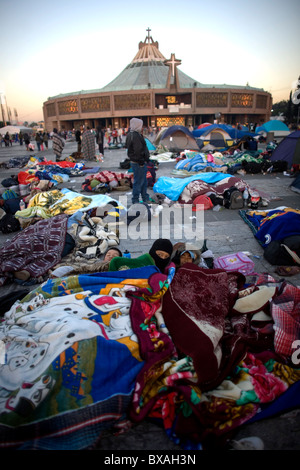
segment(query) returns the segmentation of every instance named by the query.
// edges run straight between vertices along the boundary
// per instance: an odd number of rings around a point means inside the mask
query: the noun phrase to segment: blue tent
[[[146,137],[145,138],[146,144],[149,151],[149,152],[157,150],[156,149],[156,148],[154,144]]]
[[[228,133],[231,138],[239,140],[246,136],[250,136],[253,137],[258,133],[255,133],[249,131],[244,129],[248,129],[244,126],[243,125],[243,130],[239,130],[236,128],[230,125],[226,124],[214,124],[210,126],[209,126],[199,129],[193,130],[193,134],[195,138],[201,137],[202,135],[206,135],[210,133],[211,131],[219,128]]]
[[[270,158],[271,161],[276,161],[280,160],[287,161],[289,169],[293,164],[300,164],[300,131],[294,131],[288,135],[281,141],[273,152]]]
[[[289,128],[281,121],[279,120],[271,120],[256,128],[256,133],[263,133],[274,132],[274,136],[284,136],[289,134],[290,132]]]

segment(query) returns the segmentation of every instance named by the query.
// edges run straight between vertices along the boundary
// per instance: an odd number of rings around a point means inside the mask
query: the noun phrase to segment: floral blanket
[[[299,289],[284,283],[277,284],[273,278],[263,275],[252,278],[245,286],[245,278],[236,272],[228,274],[221,270],[205,270],[193,265],[185,265],[176,272],[171,267],[167,276],[162,274],[153,266],[123,271],[74,276],[48,281],[13,305],[5,315],[0,327],[0,430],[0,448],[19,449],[85,449],[93,447],[107,428],[121,430],[130,423],[138,423],[147,418],[156,419],[163,425],[169,437],[186,449],[208,448],[211,443],[221,446],[224,439],[242,424],[255,418],[260,410],[282,398],[300,380],[300,370],[295,361],[295,351],[286,345],[299,341],[300,305]]]
[[[131,301],[126,295],[127,291],[145,288],[150,292],[148,280],[153,274],[162,279],[155,266],[128,271],[95,274],[90,276],[73,276],[48,281],[19,301],[6,313],[0,327],[0,341],[5,350],[0,362],[0,448],[37,449],[82,449],[94,444],[103,430],[115,426],[122,427],[135,385],[136,376],[143,366],[143,361],[140,355],[137,338],[132,329],[129,312]]]

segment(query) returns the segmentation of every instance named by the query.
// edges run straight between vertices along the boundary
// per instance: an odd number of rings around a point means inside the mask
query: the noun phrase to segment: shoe
[[[264,450],[264,444],[262,440],[258,437],[254,436],[250,437],[249,437],[241,439],[237,441],[230,441],[230,443],[233,449],[231,450]]]

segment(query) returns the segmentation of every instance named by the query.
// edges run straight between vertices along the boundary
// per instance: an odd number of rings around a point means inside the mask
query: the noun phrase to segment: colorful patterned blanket
[[[248,210],[246,211],[242,210],[239,212],[242,218],[248,225],[252,231],[255,237],[262,247],[264,248],[272,241],[277,240],[281,240],[287,237],[300,234],[300,210],[284,207],[281,207],[265,211],[263,210]]]
[[[258,410],[280,397],[300,380],[300,371],[292,360],[292,351],[286,349],[287,340],[299,340],[299,292],[285,291],[286,285],[278,286],[273,278],[262,276],[254,279],[250,287],[244,289],[244,277],[238,274],[228,274],[220,270],[207,270],[191,265],[185,265],[176,272],[171,267],[168,277],[162,274],[153,266],[123,271],[74,276],[48,281],[19,301],[6,313],[0,328],[0,345],[5,346],[6,360],[0,352],[0,448],[19,449],[84,449],[93,447],[105,429],[112,428],[121,430],[129,421],[137,423],[148,417],[158,419],[163,425],[168,435],[183,447],[197,449],[207,446],[207,442],[223,439],[227,434],[257,415]],[[259,303],[257,299],[257,290],[272,286],[272,301]],[[274,341],[274,324],[278,329],[278,341]],[[256,315],[260,308],[263,314],[263,320]]]
[[[153,277],[152,283],[160,288],[158,282],[163,280],[156,267],[152,266],[134,270],[64,278],[48,281],[19,301],[7,312],[0,327],[0,339],[6,350],[5,360],[0,361],[0,448],[74,449],[87,448],[95,442],[103,430],[115,425],[120,427],[125,418],[135,384],[136,376],[143,366],[136,335],[132,329],[129,313],[131,302],[125,292],[143,288],[151,295],[149,280]]]

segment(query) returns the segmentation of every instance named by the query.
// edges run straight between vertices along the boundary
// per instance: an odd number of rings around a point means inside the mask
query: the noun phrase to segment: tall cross
[[[148,26],[148,29],[146,30],[148,33],[148,42],[150,42],[150,32],[151,30]]]
[[[169,66],[172,66],[172,76],[176,75],[175,74],[175,65],[176,67],[181,64],[181,60],[179,60],[175,59],[175,54],[173,53],[171,53],[171,57],[170,59],[165,61],[165,64]]]

